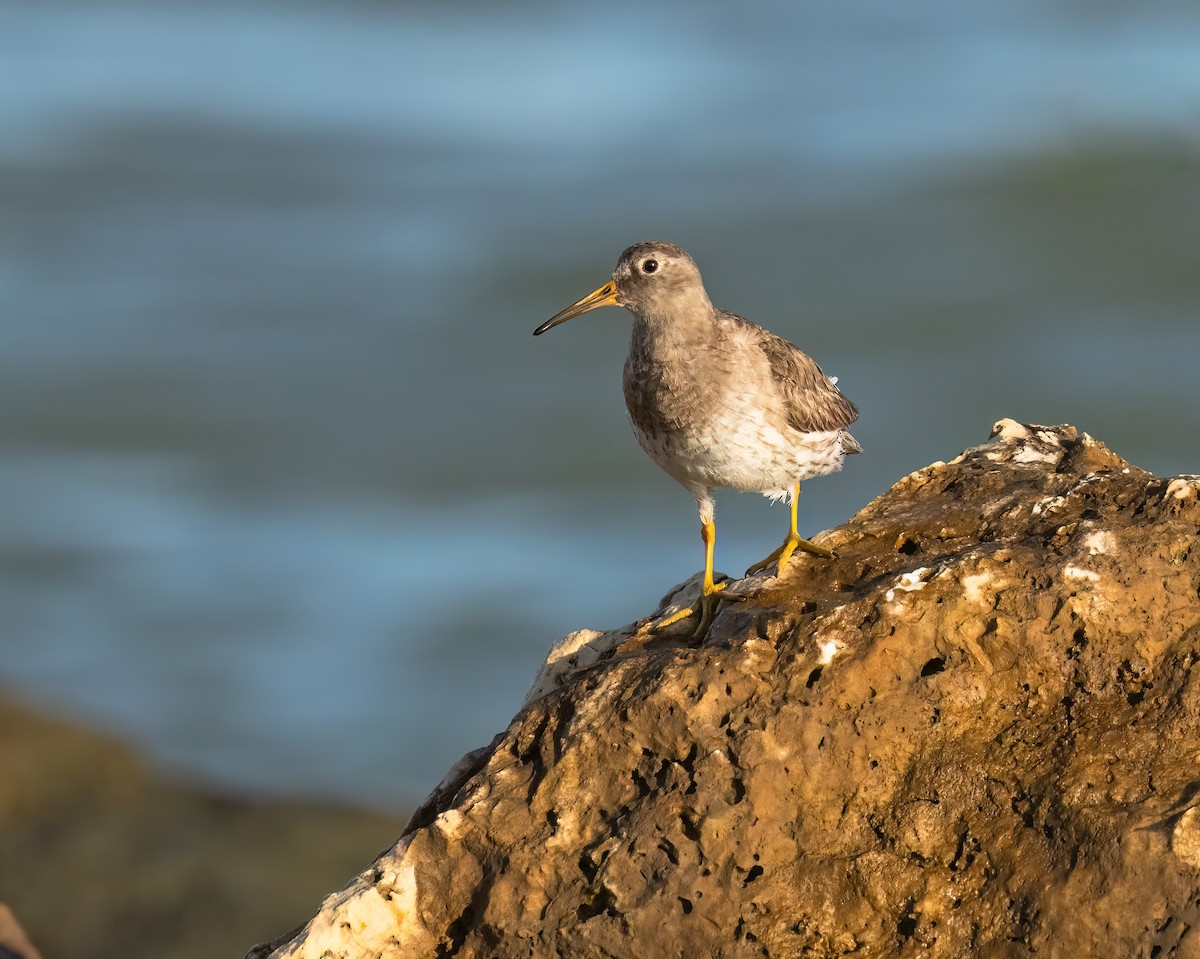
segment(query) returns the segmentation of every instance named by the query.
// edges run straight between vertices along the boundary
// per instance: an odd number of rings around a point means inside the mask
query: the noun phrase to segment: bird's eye
[[[659,265],[658,261],[652,258],[649,258],[642,262],[642,271],[647,274],[655,273],[658,269]]]

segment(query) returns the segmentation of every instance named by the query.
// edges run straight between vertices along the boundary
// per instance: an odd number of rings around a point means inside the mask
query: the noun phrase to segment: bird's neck
[[[698,345],[706,342],[716,335],[716,314],[708,298],[701,292],[694,302],[682,303],[677,299],[669,313],[658,313],[652,311],[636,314],[632,335],[634,346],[650,354],[660,354],[677,350],[689,352]]]

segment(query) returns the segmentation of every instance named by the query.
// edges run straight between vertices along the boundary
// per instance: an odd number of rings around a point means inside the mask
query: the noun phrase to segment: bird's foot
[[[753,575],[763,571],[773,564],[777,562],[777,576],[782,575],[789,559],[796,550],[827,559],[836,558],[836,553],[828,548],[812,543],[793,533],[790,533],[783,544],[760,562],[754,564],[747,569],[747,575]]]
[[[736,602],[743,601],[747,598],[745,594],[727,589],[728,582],[705,584],[699,597],[693,605],[680,610],[651,627],[656,632],[690,617],[698,616],[699,620],[692,634],[692,639],[699,640],[704,638],[715,614],[716,605],[720,602]]]

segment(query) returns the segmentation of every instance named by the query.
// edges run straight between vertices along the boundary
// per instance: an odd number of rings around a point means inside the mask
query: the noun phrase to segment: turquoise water
[[[857,5],[765,4],[748,14],[713,2],[647,10],[637,3],[476,5],[0,4],[0,532],[0,683],[8,692],[120,734],[172,773],[238,791],[329,796],[386,808],[416,802],[461,753],[483,743],[510,718],[547,647],[571,628],[619,625],[643,614],[702,561],[692,500],[643,458],[626,426],[618,384],[629,324],[621,310],[600,311],[534,341],[535,325],[605,280],[623,246],[653,236],[681,243],[698,259],[715,302],[765,324],[813,353],[863,411],[855,433],[866,449],[840,476],[807,483],[800,516],[807,532],[839,523],[908,471],[982,441],[997,417],[1076,424],[1158,474],[1196,471],[1200,282],[1200,14],[1185,5],[924,2],[899,6],[875,0]],[[753,496],[719,498],[717,565],[734,573],[778,545],[787,512]]]

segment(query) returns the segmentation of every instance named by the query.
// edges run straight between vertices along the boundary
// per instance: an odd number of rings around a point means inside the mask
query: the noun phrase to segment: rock
[[[30,939],[49,957],[97,956],[136,959],[167,956],[178,959],[231,955],[267,928],[287,929],[309,915],[329,886],[343,881],[402,828],[402,818],[321,804],[247,799],[163,782],[125,747],[107,737],[0,698],[0,944],[0,959],[34,959]],[[12,914],[19,917],[29,939],[18,933]]]
[[[8,906],[0,901],[0,959],[41,959],[41,955],[30,940]]]
[[[645,621],[615,632],[575,634],[556,649],[508,730],[461,762],[413,817],[400,840],[272,953],[278,957],[606,957],[1159,956],[1200,956],[1200,517],[1200,477],[1156,479],[1070,427],[1025,426],[1004,419],[989,443],[909,475],[822,540],[839,552],[837,561],[797,558],[782,579],[745,580],[750,601],[723,607],[704,643],[645,633]],[[694,583],[663,604],[687,602]]]

